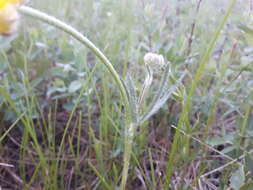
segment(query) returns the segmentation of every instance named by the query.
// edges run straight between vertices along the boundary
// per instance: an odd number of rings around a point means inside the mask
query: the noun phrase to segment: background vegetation
[[[253,54],[252,1],[238,1],[223,29],[202,74],[200,82],[190,99],[192,107],[189,111],[189,124],[177,129],[185,97],[188,93],[200,62],[228,8],[229,1],[174,0],[167,2],[160,0],[119,0],[42,0],[33,0],[29,5],[51,14],[69,23],[91,39],[109,58],[123,78],[130,73],[138,90],[145,80],[143,57],[146,52],[155,52],[163,55],[170,63],[172,73],[178,79],[185,70],[187,74],[179,91],[180,96],[174,96],[166,102],[156,115],[138,129],[135,139],[127,186],[128,190],[141,189],[158,190],[156,189],[220,189],[249,190],[253,189],[252,175],[253,165],[252,145],[253,125],[252,97],[253,85]],[[122,167],[122,156],[124,144],[123,133],[124,123],[122,101],[111,77],[101,63],[91,52],[64,33],[46,24],[24,17],[21,22],[20,31],[15,35],[7,38],[1,36],[0,71],[0,147],[0,189],[116,189],[120,183]],[[160,77],[161,69],[155,72],[150,98],[154,95]],[[179,136],[174,155],[171,150],[176,131]],[[166,180],[170,170],[172,171],[169,186]]]

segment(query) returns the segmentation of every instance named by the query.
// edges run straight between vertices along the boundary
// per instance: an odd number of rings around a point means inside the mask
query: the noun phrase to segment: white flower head
[[[149,52],[150,53],[146,53],[144,57],[144,63],[149,66],[154,67],[163,67],[165,64],[164,57],[161,55]]]
[[[112,12],[108,12],[105,14],[109,17],[113,16],[112,15]]]

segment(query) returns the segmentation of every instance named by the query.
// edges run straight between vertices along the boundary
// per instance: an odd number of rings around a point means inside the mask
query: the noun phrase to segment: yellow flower
[[[9,4],[16,5],[21,5],[19,4],[23,3],[24,0],[0,0],[0,10],[4,8],[5,6]]]
[[[20,6],[23,1],[24,0],[0,0],[0,35],[9,35],[13,34],[16,30],[18,25],[19,16],[17,10],[18,6]]]

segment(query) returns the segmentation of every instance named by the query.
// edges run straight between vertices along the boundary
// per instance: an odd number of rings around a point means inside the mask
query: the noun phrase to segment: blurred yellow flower
[[[24,1],[22,0],[0,0],[0,10],[4,8],[5,6],[9,4],[15,5],[19,5]]]
[[[23,1],[24,0],[0,0],[0,35],[10,35],[16,31],[18,24],[19,16],[17,10],[18,6],[20,6]]]

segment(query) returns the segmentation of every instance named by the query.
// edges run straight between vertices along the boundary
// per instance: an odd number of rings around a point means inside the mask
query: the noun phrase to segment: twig
[[[190,35],[188,39],[188,43],[187,56],[189,56],[191,52],[191,50],[193,38],[194,33],[196,25],[196,19],[195,17],[191,26],[191,31]],[[196,14],[198,14],[202,0],[199,0],[199,1],[196,8]]]
[[[14,166],[10,164],[2,163],[0,163],[0,166],[7,167],[12,167],[13,169]]]
[[[11,171],[10,167],[15,167],[13,166],[8,164],[6,164],[10,166],[4,167],[3,168],[4,170],[9,173],[10,177],[11,175],[12,177],[19,185],[23,186],[24,185],[23,180],[12,171]],[[5,161],[1,158],[0,156],[0,160]]]
[[[192,136],[188,134],[181,129],[178,129],[176,126],[172,125],[171,127],[177,130],[178,130],[184,135],[191,138],[200,144],[217,153],[223,156],[223,157],[228,159],[229,160],[234,161],[234,159],[227,155],[221,152],[209,145],[203,142],[195,137]]]
[[[253,149],[250,151],[245,153],[239,157],[235,159],[234,159],[230,162],[229,162],[226,164],[211,171],[204,174],[200,177],[200,181],[202,177],[203,178],[204,178],[213,173],[218,172],[216,171],[220,171],[222,170],[230,165],[231,165],[237,162],[240,164],[241,164],[240,161],[242,159],[247,155],[253,153]]]

